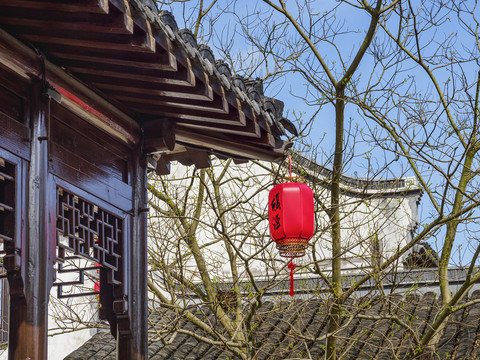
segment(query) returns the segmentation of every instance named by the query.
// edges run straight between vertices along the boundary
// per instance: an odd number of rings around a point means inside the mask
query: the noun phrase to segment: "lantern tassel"
[[[288,262],[288,267],[290,270],[290,296],[294,297],[294,284],[293,271],[295,270],[296,266],[293,262],[293,257],[289,263]]]

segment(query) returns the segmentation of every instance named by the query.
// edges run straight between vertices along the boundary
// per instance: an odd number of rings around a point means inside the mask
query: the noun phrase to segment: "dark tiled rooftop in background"
[[[342,318],[345,325],[340,333],[339,346],[346,359],[388,359],[401,358],[408,354],[415,345],[414,336],[420,338],[432,321],[435,312],[439,306],[439,300],[432,292],[421,295],[409,295],[405,297],[394,295],[384,298],[362,299],[346,304],[343,309],[352,318]],[[254,348],[259,360],[302,358],[309,359],[308,352],[314,360],[324,354],[325,341],[301,341],[295,334],[294,328],[311,337],[321,337],[325,335],[327,326],[325,315],[328,305],[326,301],[315,299],[274,304],[270,302],[263,305],[259,310],[256,318],[255,341]],[[451,317],[441,338],[438,353],[439,359],[475,359],[479,357],[480,333],[480,304],[474,304]],[[191,360],[236,359],[227,349],[200,342],[191,336],[179,333],[170,344],[165,345],[160,341],[149,341],[149,359],[154,360],[174,359]],[[115,341],[109,333],[100,332],[65,360],[86,360],[115,359]],[[161,314],[151,315],[150,320],[157,323],[157,328],[170,319],[168,310]],[[408,330],[382,315],[395,316],[410,326]],[[477,290],[462,302],[480,299],[480,290]],[[180,325],[203,336],[204,334],[190,323]]]

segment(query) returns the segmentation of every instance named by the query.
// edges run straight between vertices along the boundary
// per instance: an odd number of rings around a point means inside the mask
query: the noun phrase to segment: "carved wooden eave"
[[[286,136],[283,124],[293,133],[292,124],[282,116],[283,105],[280,101],[264,97],[261,82],[248,80],[232,75],[227,65],[221,61],[216,61],[207,46],[198,46],[194,37],[188,30],[178,30],[174,18],[167,12],[158,12],[152,0],[77,0],[73,1],[47,0],[0,0],[0,66],[28,78],[44,78],[51,87],[51,98],[111,136],[133,148],[142,140],[145,153],[151,154],[158,174],[168,173],[169,162],[176,160],[199,167],[209,166],[209,155],[233,158],[238,162],[256,159],[271,161],[282,159],[290,143],[281,138]]]

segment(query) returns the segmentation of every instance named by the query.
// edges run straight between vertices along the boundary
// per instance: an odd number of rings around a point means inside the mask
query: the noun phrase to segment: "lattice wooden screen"
[[[57,261],[62,263],[69,258],[69,253],[82,258],[90,260],[108,270],[108,282],[113,285],[122,285],[122,279],[122,235],[122,219],[117,217],[93,204],[63,189],[57,188]],[[94,267],[78,268],[78,284],[83,284],[84,274],[86,270],[98,269]],[[81,296],[78,294],[67,295],[62,293],[62,284],[56,284],[59,288],[59,297]],[[80,295],[92,295],[91,291]]]
[[[8,341],[8,325],[7,321],[8,317],[8,288],[6,278],[6,267],[8,267],[4,262],[6,254],[11,254],[13,260],[15,257],[16,248],[15,243],[15,212],[16,206],[15,202],[16,196],[16,192],[15,165],[0,157],[0,242],[1,246],[0,251],[0,338],[1,343]],[[10,270],[16,270],[15,261],[10,264]]]
[[[10,163],[0,157],[0,242],[2,245],[0,252],[3,266],[3,258],[8,247],[14,246],[15,226],[15,165]],[[6,274],[2,273],[0,277],[6,277]]]

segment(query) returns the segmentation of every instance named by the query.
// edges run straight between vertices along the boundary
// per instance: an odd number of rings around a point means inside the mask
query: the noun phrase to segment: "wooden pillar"
[[[147,329],[147,243],[146,218],[147,214],[146,203],[146,165],[142,158],[142,154],[137,151],[133,164],[133,207],[131,229],[131,236],[126,247],[126,252],[124,257],[129,296],[128,300],[131,335],[123,335],[119,333],[117,337],[117,359],[122,360],[143,360],[147,359],[147,342],[148,338]]]
[[[32,86],[31,107],[31,159],[28,172],[26,204],[27,208],[27,222],[24,247],[22,248],[21,261],[23,269],[23,291],[21,296],[15,290],[11,299],[9,338],[9,360],[40,360],[47,359],[48,302],[50,289],[53,282],[53,275],[52,246],[55,246],[55,238],[52,232],[52,217],[55,213],[55,194],[49,194],[48,157],[48,98],[42,94],[42,86],[39,82]]]

